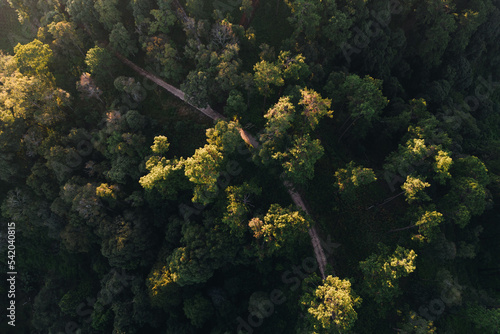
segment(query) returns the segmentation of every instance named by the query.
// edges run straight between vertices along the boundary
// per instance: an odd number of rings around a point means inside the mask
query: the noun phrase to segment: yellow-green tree
[[[302,286],[304,292],[300,302],[303,310],[306,312],[304,320],[303,329],[310,333],[324,334],[331,333],[342,333],[352,328],[357,318],[357,313],[354,309],[360,306],[362,299],[351,289],[351,282],[347,279],[342,279],[329,275],[322,282],[315,273],[310,277],[305,279]]]
[[[365,292],[381,305],[389,303],[402,292],[399,288],[399,279],[408,275],[413,272],[416,268],[415,262],[417,255],[413,250],[409,250],[399,246],[396,249],[392,254],[389,254],[389,248],[383,245],[379,245],[380,253],[372,255],[365,260],[360,262],[359,265],[364,277],[363,284]]]

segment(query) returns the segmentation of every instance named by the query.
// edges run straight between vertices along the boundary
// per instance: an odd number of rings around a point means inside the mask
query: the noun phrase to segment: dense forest
[[[10,226],[15,225],[16,312],[15,327],[8,323],[8,279],[0,284],[3,311],[0,333],[164,333],[168,334],[335,333],[500,333],[500,0],[0,0],[0,243],[3,272],[8,273]]]

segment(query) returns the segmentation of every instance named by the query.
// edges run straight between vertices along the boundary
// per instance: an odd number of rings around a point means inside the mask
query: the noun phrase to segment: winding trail
[[[142,76],[144,76],[192,107],[205,115],[215,121],[219,119],[224,120],[228,120],[223,115],[215,111],[209,106],[205,108],[201,108],[194,105],[187,100],[184,92],[177,88],[167,83],[160,78],[138,66],[120,54],[116,52],[116,56],[126,65]],[[325,273],[327,261],[327,258],[323,249],[316,226],[312,225],[308,230],[311,241],[320,272],[323,279],[326,278]],[[309,212],[300,194],[295,189],[294,185],[290,181],[285,181],[284,184],[295,205],[302,210],[309,216],[310,216]],[[240,127],[239,132],[241,137],[246,143],[254,148],[258,148],[259,144],[255,137]]]

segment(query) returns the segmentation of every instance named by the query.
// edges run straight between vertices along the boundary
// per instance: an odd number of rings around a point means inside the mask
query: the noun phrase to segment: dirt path
[[[204,114],[208,117],[214,120],[220,119],[227,120],[227,118],[220,114],[216,112],[209,106],[205,108],[201,108],[194,105],[189,102],[186,98],[184,92],[177,88],[167,83],[158,77],[152,74],[138,66],[120,54],[116,52],[116,56],[125,64],[130,67],[139,74],[147,78],[155,83],[169,92],[194,108]]]
[[[327,261],[327,259],[322,246],[321,245],[321,241],[318,234],[315,224],[309,228],[308,232],[314,249],[316,259],[323,279],[325,279],[325,272]],[[306,206],[302,198],[299,193],[294,190],[294,186],[291,182],[285,181],[284,184],[295,205],[303,210],[306,214],[310,216]]]
[[[192,104],[186,100],[184,92],[177,88],[167,83],[161,79],[138,66],[117,52],[116,56],[125,64],[131,68],[136,72],[152,81],[172,94],[213,120],[219,120],[217,119],[227,120],[227,118],[215,111],[209,106],[205,108],[200,108]],[[321,243],[316,226],[311,226],[308,231],[321,274],[322,278],[325,279],[325,270],[327,262],[327,258],[321,245]],[[291,182],[285,181],[284,184],[295,205],[305,212],[306,214],[310,216],[306,206],[301,196],[295,189]],[[239,128],[239,132],[242,139],[248,144],[255,148],[259,147],[258,141],[250,133],[246,132],[243,128]]]

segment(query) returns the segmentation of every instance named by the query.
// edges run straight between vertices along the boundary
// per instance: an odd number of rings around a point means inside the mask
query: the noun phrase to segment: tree
[[[278,65],[262,60],[262,61],[254,65],[254,81],[257,88],[260,93],[266,97],[272,95],[272,90],[271,85],[278,86],[284,86],[284,81],[282,77],[280,69]]]
[[[295,137],[294,146],[285,152],[278,152],[273,155],[273,159],[283,160],[282,165],[284,169],[284,177],[296,184],[305,184],[306,182],[314,177],[314,166],[317,160],[319,160],[323,154],[324,150],[319,139],[312,140],[308,134],[301,137]]]
[[[208,144],[216,146],[220,151],[224,152],[224,154],[228,155],[234,152],[238,146],[243,143],[239,132],[240,126],[238,122],[233,121],[227,122],[222,120],[218,120],[214,127],[207,129],[206,132],[207,140]]]
[[[197,149],[192,157],[188,158],[184,163],[185,169],[185,174],[191,182],[195,184],[193,202],[197,202],[205,205],[213,201],[218,191],[217,180],[220,174],[223,157],[217,146],[208,144],[201,148]]]
[[[443,216],[440,212],[434,211],[426,211],[419,219],[415,224],[416,227],[418,227],[419,234],[412,237],[412,239],[421,241],[425,240],[428,242],[432,241],[440,231],[439,226],[443,221]]]
[[[17,63],[17,67],[20,72],[28,76],[33,76],[38,75],[42,76],[50,74],[48,66],[51,60],[53,54],[48,44],[43,44],[43,43],[37,39],[25,45],[17,44],[14,49],[15,56],[14,57]]]
[[[149,192],[155,190],[164,198],[175,198],[178,190],[185,187],[184,166],[184,160],[169,160],[163,157],[153,156],[146,161],[146,168],[150,172],[140,178],[139,182],[144,189]]]
[[[241,60],[238,59],[239,46],[235,42],[234,44],[226,45],[219,58],[219,63],[217,66],[217,73],[215,79],[220,86],[223,91],[227,91],[231,92],[234,88],[239,86],[241,79],[239,73],[241,64]]]
[[[352,328],[357,318],[356,308],[360,306],[362,299],[355,294],[352,290],[350,281],[346,279],[342,280],[337,277],[328,276],[318,285],[319,279],[315,273],[310,277],[305,279],[302,284],[303,292],[300,302],[303,310],[307,312],[305,318],[305,326],[308,331],[313,331],[316,333],[341,333]]]
[[[86,55],[85,62],[89,69],[91,75],[100,83],[104,81],[109,73],[109,71],[113,66],[114,59],[110,52],[107,49],[96,46],[88,51]]]
[[[154,143],[151,147],[152,152],[159,155],[164,155],[168,152],[170,144],[167,137],[165,136],[159,135],[161,136],[156,136],[154,139]]]
[[[476,304],[469,304],[465,311],[466,316],[469,320],[474,323],[477,329],[484,333],[489,333],[493,334],[497,332],[500,327],[500,308],[487,308],[484,306]]]
[[[386,164],[384,165],[384,169],[392,173],[397,173],[402,176],[406,176],[410,173],[417,167],[422,166],[421,169],[425,170],[426,165],[425,163],[427,158],[432,156],[436,151],[437,147],[432,145],[426,145],[426,139],[413,138],[408,140],[405,146],[399,144],[398,150],[390,154],[386,159]]]
[[[485,210],[486,204],[486,188],[473,178],[467,177],[459,177],[451,181],[451,191],[445,196],[444,201],[449,208],[456,208],[462,206],[466,208],[472,215],[480,215]]]
[[[304,33],[307,39],[314,39],[320,26],[321,18],[320,14],[323,9],[322,3],[318,3],[314,1],[306,0],[285,0],[286,4],[290,7],[292,12],[292,16],[287,19],[290,21],[295,28],[295,34]]]
[[[81,76],[79,81],[77,81],[76,86],[78,91],[82,94],[82,99],[83,97],[88,98],[95,98],[101,101],[100,97],[103,93],[101,89],[96,85],[93,79],[90,74],[85,72]]]
[[[453,161],[448,152],[441,150],[439,150],[437,155],[435,155],[435,163],[433,164],[433,168],[436,174],[433,178],[443,185],[447,180],[451,178],[451,175],[449,171],[453,164]]]
[[[231,232],[241,237],[245,230],[247,214],[251,211],[249,207],[253,206],[250,202],[251,195],[260,195],[262,189],[254,184],[245,183],[240,186],[230,186],[226,188],[227,198],[227,210],[222,218],[222,222],[230,226]]]
[[[132,131],[140,131],[144,130],[144,129],[147,124],[147,118],[136,110],[129,110],[125,115],[125,119],[128,126]]]
[[[198,71],[194,70],[196,71],[192,71],[187,75],[186,80],[181,86],[181,90],[186,94],[187,101],[192,104],[199,107],[203,108],[207,106],[209,98],[208,87],[209,77],[206,72],[202,71]]]
[[[433,325],[433,321],[426,320],[426,319],[420,316],[414,311],[409,311],[403,323],[399,326],[399,330],[403,333],[412,334],[432,334],[436,332],[436,327]]]
[[[451,187],[449,193],[445,195],[441,202],[448,216],[458,225],[463,228],[467,225],[472,215],[479,215],[483,213],[486,207],[488,194],[486,186],[489,182],[489,178],[488,171],[484,164],[476,156],[468,156],[468,157],[457,159],[454,164],[451,170],[453,177],[450,183]]]
[[[155,307],[167,309],[170,307],[174,307],[178,305],[182,302],[180,292],[180,286],[174,282],[172,275],[167,266],[160,261],[154,265],[146,280],[146,283],[151,301],[152,306]]]
[[[254,236],[259,239],[261,238],[265,244],[263,253],[270,255],[282,249],[282,248],[286,251],[291,249],[290,246],[295,242],[299,241],[301,236],[305,234],[311,223],[308,217],[297,211],[293,211],[291,207],[283,208],[277,204],[272,204],[264,217],[263,222],[257,218],[252,219],[249,224],[250,228],[254,231]]]
[[[184,72],[182,67],[178,60],[178,52],[173,43],[168,40],[165,36],[159,35],[161,36],[154,36],[147,39],[141,46],[150,60],[159,64],[159,75],[175,82],[179,82],[182,78],[183,72]]]
[[[193,297],[185,300],[184,303],[183,309],[186,316],[190,321],[192,325],[200,329],[206,321],[210,319],[214,312],[212,304],[209,300],[198,293]]]
[[[407,276],[416,269],[415,262],[417,255],[413,250],[408,250],[400,246],[397,247],[393,254],[389,254],[389,249],[386,245],[379,244],[380,254],[373,254],[365,260],[360,262],[359,266],[364,276],[363,287],[367,294],[373,298],[379,305],[384,305],[391,304],[396,296],[401,294],[399,287],[399,278]]]
[[[121,22],[119,22],[114,25],[109,37],[109,41],[112,48],[120,53],[125,57],[128,57],[129,55],[137,53],[138,50],[135,44],[135,42],[130,35],[127,30]]]
[[[340,169],[335,172],[336,182],[336,186],[339,191],[341,196],[349,200],[353,200],[358,189],[371,183],[376,181],[377,179],[372,169],[368,168],[363,168],[362,166],[358,166],[352,161],[348,164],[347,164],[345,169]]]
[[[218,187],[217,182],[226,157],[232,153],[241,142],[241,137],[238,130],[239,126],[237,122],[231,122],[219,121],[214,127],[207,130],[206,132],[208,144],[201,148],[197,149],[192,157],[186,159],[184,163],[185,174],[191,182],[195,184],[193,202],[197,202],[205,205],[213,201],[218,192]]]
[[[94,7],[97,12],[99,16],[99,21],[105,26],[108,31],[112,31],[113,27],[118,23],[120,23],[121,19],[121,14],[117,7],[119,5],[117,0],[95,0]]]
[[[344,83],[340,85],[339,94],[345,98],[347,103],[347,108],[349,112],[349,116],[348,121],[352,120],[341,135],[341,138],[359,119],[363,119],[366,123],[365,127],[371,125],[373,121],[379,118],[380,114],[389,102],[387,98],[382,95],[382,81],[368,76],[362,78],[355,74],[353,74],[346,77]],[[365,129],[358,129],[358,133],[364,136]]]
[[[141,102],[145,99],[146,95],[146,91],[142,86],[140,82],[136,82],[135,78],[129,77],[119,76],[114,80],[114,85],[116,89],[125,93],[131,98],[132,98],[134,102]],[[125,101],[129,102],[130,105],[130,101]]]
[[[67,0],[66,5],[67,11],[71,18],[74,23],[84,25],[88,31],[92,31],[91,28],[98,23],[98,19],[99,15],[94,6],[94,0]]]
[[[406,230],[414,228],[418,228],[418,234],[413,235],[412,238],[414,240],[430,242],[437,236],[440,231],[439,227],[443,220],[443,214],[439,212],[435,211],[425,210],[420,208],[416,211],[415,216],[417,217],[417,221],[415,223],[405,227],[401,228],[394,229],[388,232],[394,232]]]
[[[52,35],[53,39],[52,45],[56,48],[57,51],[56,54],[61,54],[67,57],[80,58],[85,55],[83,52],[84,45],[83,44],[83,39],[75,23],[73,22],[62,21],[58,22],[52,22],[48,27],[48,32]]]
[[[329,109],[331,105],[331,99],[323,99],[320,94],[312,90],[306,89],[301,89],[301,95],[302,97],[298,104],[305,106],[302,113],[306,118],[309,125],[313,131],[318,124],[320,119],[325,116],[332,117],[333,111]]]
[[[485,186],[490,182],[488,174],[488,170],[482,161],[478,158],[474,156],[469,156],[457,159],[453,168],[453,177],[469,177],[475,179],[480,185]]]
[[[283,78],[287,80],[299,81],[304,79],[311,73],[303,55],[299,54],[292,56],[290,51],[281,51],[276,62],[280,67],[283,74]],[[311,90],[311,91],[305,93],[313,94],[312,99],[310,102],[316,103],[317,107],[325,103],[329,104],[328,103],[329,99],[323,99],[318,94]]]
[[[413,176],[409,175],[404,184],[400,187],[405,191],[406,200],[409,204],[413,203],[417,201],[426,201],[431,199],[423,190],[427,187],[431,187],[429,183],[425,182],[418,177]]]
[[[156,1],[158,5],[158,9],[152,9],[150,12],[153,17],[154,17],[154,21],[152,20],[149,27],[149,35],[154,35],[158,33],[162,33],[166,34],[170,32],[170,28],[176,21],[176,16],[174,12],[171,8],[172,4],[172,0],[159,0]]]

